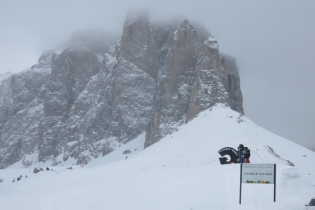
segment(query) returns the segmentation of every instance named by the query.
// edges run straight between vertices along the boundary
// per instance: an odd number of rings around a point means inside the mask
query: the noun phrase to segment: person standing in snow
[[[243,163],[244,154],[243,153],[244,148],[243,144],[240,144],[238,148],[238,153],[239,159],[238,157],[239,163]]]
[[[250,163],[250,159],[249,161],[250,155],[250,151],[248,147],[244,147],[244,152],[243,150],[244,156],[244,163]]]

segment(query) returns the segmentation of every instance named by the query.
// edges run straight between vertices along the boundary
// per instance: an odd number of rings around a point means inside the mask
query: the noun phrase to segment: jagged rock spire
[[[181,23],[180,28],[181,29],[186,29],[184,30],[191,29],[193,30],[193,26],[191,25],[187,19],[183,19],[185,20]]]
[[[128,27],[127,26],[132,24],[136,22],[144,22],[149,23],[149,15],[148,11],[144,10],[136,11],[137,10],[132,10],[128,12],[125,19],[124,27]]]
[[[128,13],[124,26],[121,40],[121,44],[122,56],[127,60],[132,63],[155,79],[157,79],[157,71],[158,73],[157,64],[157,58],[154,43],[154,39],[151,33],[151,28],[149,24],[149,15],[145,10],[140,12],[132,12]]]
[[[219,102],[228,105],[234,110],[243,113],[240,80],[234,60],[227,56],[220,55],[217,40],[203,32],[203,39],[198,38],[199,27],[194,27],[186,20],[171,26],[166,24],[158,28],[151,27],[147,12],[132,12],[127,15],[121,38],[104,56],[97,51],[88,50],[80,46],[41,56],[40,62],[27,71],[12,76],[0,82],[0,168],[6,167],[20,160],[24,166],[29,166],[38,161],[50,161],[54,164],[60,164],[67,160],[77,164],[87,164],[91,159],[110,153],[118,143],[122,144],[132,140],[140,134],[146,131],[145,147],[152,145],[163,137],[175,131],[179,125],[187,122],[195,117],[202,111]],[[159,68],[160,75],[156,76]]]
[[[229,97],[236,95],[229,92],[234,92],[239,96],[240,91],[240,87],[237,79],[228,74],[228,78],[233,78],[234,83],[229,85],[230,79],[227,86],[235,88],[234,90],[225,88],[222,70],[225,74],[228,70],[221,67],[221,61],[219,51],[219,46],[216,40],[212,37],[207,38],[203,43],[200,43],[196,32],[191,24],[185,19],[174,33],[173,38],[173,42],[168,55],[168,59],[165,64],[165,71],[159,84],[159,88],[156,93],[154,111],[151,119],[147,128],[145,147],[152,145],[160,139],[176,130],[173,125],[174,121],[178,125],[186,123],[198,115],[202,111],[212,106],[217,103],[223,103],[227,105],[240,104],[237,100],[241,97]],[[231,107],[237,107],[237,111],[241,110],[236,105]]]

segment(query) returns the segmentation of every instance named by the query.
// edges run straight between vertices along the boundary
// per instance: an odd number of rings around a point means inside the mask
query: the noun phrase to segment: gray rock
[[[157,79],[157,75],[158,71],[157,66],[157,57],[155,49],[155,45],[151,27],[150,28],[148,14],[143,12],[139,12],[141,13],[133,14],[131,13],[127,15],[123,30],[123,33],[121,39],[121,56],[138,67],[140,69],[150,75],[152,78]]]
[[[38,64],[21,73],[1,77],[0,84],[0,169],[19,161],[27,168],[37,162],[50,161],[52,165],[57,165],[72,158],[80,165],[86,164],[95,158],[106,155],[114,151],[116,146],[129,142],[145,131],[146,133],[145,147],[152,145],[163,137],[176,131],[177,127],[190,121],[202,111],[211,107],[217,103],[222,103],[243,114],[242,99],[238,70],[234,58],[219,53],[219,45],[206,29],[199,25],[200,35],[186,19],[182,23],[160,24],[150,25],[148,15],[144,13],[128,14],[121,39],[108,50],[108,45],[111,41],[101,41],[102,35],[92,34],[95,40],[91,41],[87,35],[75,35],[69,45],[59,52],[47,51],[40,56]]]
[[[37,174],[37,173],[41,171],[40,169],[34,168],[33,173]]]
[[[147,128],[146,135],[145,148],[155,143],[165,136],[177,130],[177,126],[188,122],[195,117],[202,111],[218,103],[222,103],[243,114],[242,99],[239,78],[236,65],[227,58],[221,58],[217,41],[211,36],[201,44],[196,31],[191,24],[185,19],[178,29],[174,32],[168,54],[164,64],[162,76],[159,83],[155,98],[155,103],[153,113]]]
[[[47,58],[34,66],[34,68],[12,76],[2,81],[0,87],[0,164],[0,168],[6,167],[22,159],[24,155],[32,154],[37,150],[38,136],[38,125],[43,113],[43,102],[38,97],[39,93],[43,90],[43,87],[51,70],[51,59]],[[29,165],[29,162],[24,164]]]

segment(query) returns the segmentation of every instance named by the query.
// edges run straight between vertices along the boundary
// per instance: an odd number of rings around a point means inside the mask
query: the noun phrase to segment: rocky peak
[[[150,146],[166,135],[175,131],[174,122],[178,125],[188,122],[195,117],[202,111],[212,106],[217,103],[223,103],[234,108],[239,111],[238,105],[242,103],[238,78],[226,73],[228,76],[227,87],[225,87],[223,72],[228,72],[228,69],[221,69],[221,60],[219,52],[219,46],[216,40],[212,37],[207,38],[202,44],[198,38],[197,34],[192,25],[185,19],[181,24],[178,30],[174,31],[173,43],[170,47],[170,52],[166,61],[164,71],[156,94],[153,114],[147,129],[145,147]]]
[[[179,29],[182,30],[186,30],[190,29],[193,30],[193,27],[192,26],[186,18],[181,24]]]
[[[53,50],[48,50],[43,53],[41,55],[38,60],[38,64],[39,63],[44,60],[50,56],[52,56],[54,52]]]
[[[150,75],[152,78],[157,79],[158,75],[157,62],[157,56],[155,50],[155,45],[153,36],[151,32],[151,28],[149,24],[149,20],[148,16],[144,11],[139,13],[129,13],[126,18],[121,39],[121,48],[122,56],[128,61],[136,65],[140,69]]]
[[[147,11],[143,11],[144,10],[140,11],[129,11],[125,19],[124,28],[136,23],[136,24],[140,23],[145,24],[149,24],[149,13]]]
[[[228,56],[219,54],[219,44],[205,29],[201,30],[202,38],[198,37],[200,26],[194,27],[186,20],[176,24],[162,24],[152,29],[147,12],[133,13],[127,15],[121,38],[114,46],[108,47],[109,41],[103,41],[104,36],[97,33],[75,35],[69,45],[59,52],[45,52],[40,58],[38,63],[25,72],[2,78],[0,84],[0,168],[4,168],[20,160],[24,166],[29,166],[36,162],[46,162],[55,165],[68,161],[72,164],[86,164],[94,158],[106,155],[112,151],[119,145],[131,141],[141,133],[146,132],[145,148],[149,146],[175,131],[178,126],[191,120],[201,112],[217,103],[222,103],[243,114],[240,80],[235,60]]]
[[[175,42],[183,47],[191,47],[193,43],[197,41],[197,35],[195,30],[194,30],[192,25],[186,20],[184,20],[181,24],[179,28],[179,29],[174,32],[174,38],[173,38]]]
[[[219,52],[219,45],[217,41],[214,37],[209,37],[205,42],[204,40],[203,46],[204,46],[209,49],[216,52]]]

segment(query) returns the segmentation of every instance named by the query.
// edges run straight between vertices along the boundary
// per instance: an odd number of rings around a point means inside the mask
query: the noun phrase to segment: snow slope
[[[198,117],[184,126],[179,127],[177,132],[167,136],[157,143],[141,151],[144,135],[140,135],[136,140],[120,147],[108,156],[94,160],[86,167],[72,166],[73,170],[67,169],[71,166],[62,166],[50,167],[50,171],[43,170],[37,174],[33,173],[33,168],[27,168],[11,167],[0,171],[0,177],[5,179],[0,185],[0,199],[1,209],[16,210],[21,209],[44,210],[92,210],[96,209],[123,210],[167,210],[244,209],[248,210],[257,209],[285,209],[292,210],[305,209],[305,205],[315,194],[315,170],[314,165],[315,153],[283,138],[275,135],[259,127],[243,116],[221,105],[217,105],[211,109],[200,113]],[[243,184],[242,205],[239,205],[239,164],[220,165],[218,150],[223,147],[230,146],[236,148],[240,142],[251,149],[251,163],[277,163],[277,201],[273,203],[273,185],[253,185]],[[20,181],[12,183],[12,179],[22,175],[23,177]],[[120,155],[127,149],[133,152],[127,155]]]

